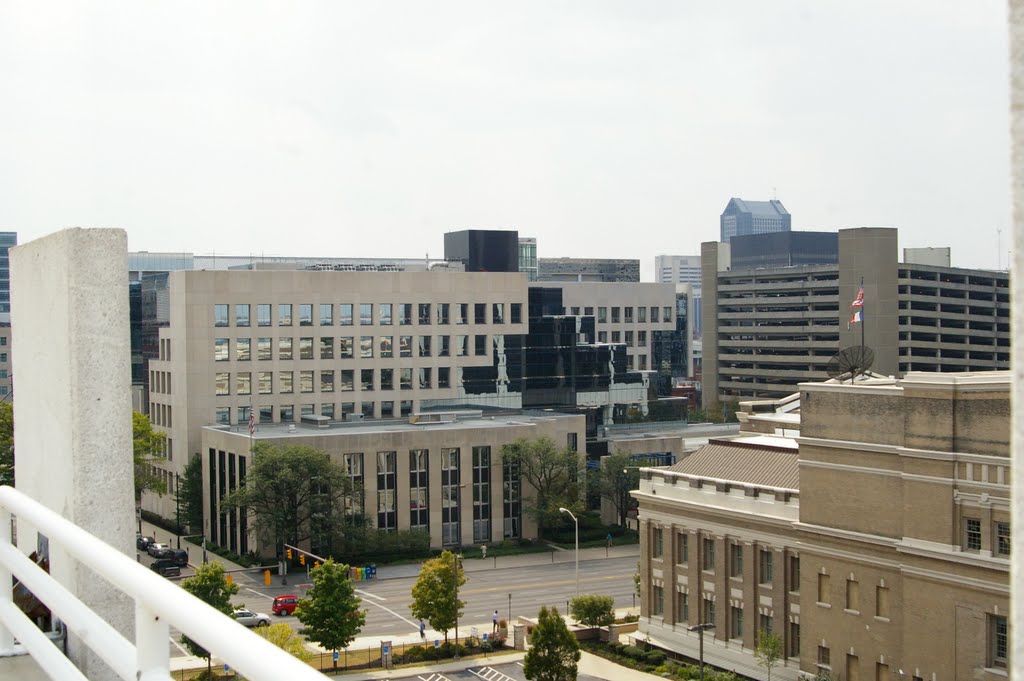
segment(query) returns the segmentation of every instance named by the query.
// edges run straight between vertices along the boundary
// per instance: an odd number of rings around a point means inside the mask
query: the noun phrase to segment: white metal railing
[[[238,623],[12,487],[0,486],[0,584],[10,585],[13,573],[61,622],[125,681],[166,681],[170,678],[169,629],[173,626],[253,681],[281,679],[324,680],[318,671],[246,629]],[[24,520],[72,557],[135,601],[135,643],[131,642],[14,546],[11,535],[11,516]],[[16,653],[15,638],[37,663],[53,679],[82,679],[86,678],[51,640],[14,604],[11,588],[0,588],[0,656]]]

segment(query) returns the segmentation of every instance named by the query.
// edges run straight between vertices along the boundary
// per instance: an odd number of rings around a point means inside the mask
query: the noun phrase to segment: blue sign
[[[435,639],[434,643],[435,647],[435,648],[439,648],[440,643],[439,639]]]
[[[485,641],[489,640],[488,639],[488,635],[489,634],[485,633],[482,636],[482,640]]]
[[[382,648],[382,654],[387,655],[389,652],[389,646],[387,645],[383,645]]]
[[[223,666],[224,667],[224,671],[226,674],[229,670],[230,669],[229,664],[225,663]]]
[[[338,651],[334,651],[333,654],[333,659],[336,664],[339,658],[339,653]]]

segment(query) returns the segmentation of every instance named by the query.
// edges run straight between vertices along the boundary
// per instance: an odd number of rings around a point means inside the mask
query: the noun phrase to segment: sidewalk
[[[159,543],[166,543],[174,548],[178,547],[178,536],[168,531],[143,520],[142,525],[143,535],[152,537]],[[182,538],[180,542],[180,547],[188,552],[189,558],[189,565],[194,567],[203,563],[203,550],[201,546],[194,544]],[[207,550],[207,558],[208,562],[219,561],[227,572],[235,571],[250,570],[254,575],[258,571],[254,568],[247,569],[216,554],[211,551]],[[137,550],[142,563],[148,566],[154,559],[145,551]]]

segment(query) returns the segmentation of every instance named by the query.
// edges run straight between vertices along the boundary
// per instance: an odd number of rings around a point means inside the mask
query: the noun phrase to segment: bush
[[[570,603],[570,613],[581,624],[592,627],[610,625],[614,620],[614,599],[610,596],[604,596],[591,594],[574,597]]]
[[[622,648],[621,654],[631,659],[638,661],[644,659],[646,652],[641,648],[633,645],[629,645]]]
[[[656,666],[661,665],[666,660],[666,654],[660,650],[650,650],[645,653],[644,657],[645,663]]]

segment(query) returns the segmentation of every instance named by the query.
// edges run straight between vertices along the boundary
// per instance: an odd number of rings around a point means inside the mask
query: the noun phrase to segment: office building
[[[703,271],[703,325],[709,332],[702,337],[703,397],[705,405],[724,399],[783,396],[794,392],[799,382],[828,379],[828,364],[840,349],[865,344],[874,352],[873,370],[884,375],[899,375],[911,371],[983,371],[1009,368],[1009,274],[999,272],[897,262],[897,230],[888,228],[841,229],[838,238],[839,259],[837,264],[738,269],[730,265],[730,244],[702,243]],[[863,282],[863,307],[851,307]],[[859,311],[862,322],[853,321],[853,314]]]
[[[951,374],[911,372],[902,380],[872,377],[859,382],[802,383],[799,394],[776,403],[745,403],[743,425],[755,427],[736,438],[715,440],[667,469],[645,469],[637,492],[641,537],[641,613],[639,639],[694,659],[701,641],[689,627],[703,623],[716,625],[703,633],[704,659],[710,663],[755,679],[768,678],[753,656],[759,631],[769,630],[783,637],[785,655],[770,678],[794,681],[823,674],[842,679],[990,679],[1007,678],[1010,546],[1009,372]]]
[[[657,281],[661,283],[684,284],[690,284],[699,289],[701,282],[701,255],[660,255],[655,257],[655,274]]]
[[[735,236],[730,240],[732,269],[752,269],[838,263],[838,232],[785,231]]]
[[[559,258],[538,258],[538,281],[545,282],[640,282],[640,267],[639,260],[623,259]]]
[[[444,238],[444,256],[446,261],[463,263],[466,272],[520,272],[520,245],[517,231],[511,230],[491,230],[469,229],[445,233]]]
[[[738,198],[731,198],[720,217],[720,242],[729,243],[733,237],[754,234],[791,231],[791,216],[779,200],[759,201],[750,201]]]
[[[527,274],[528,281],[537,281],[538,275],[537,242],[536,238],[530,237],[521,237],[518,239],[519,247],[519,271]]]

